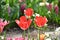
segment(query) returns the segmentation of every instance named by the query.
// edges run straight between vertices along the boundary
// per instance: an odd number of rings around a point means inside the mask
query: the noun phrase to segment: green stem
[[[34,40],[34,38],[31,39]]]
[[[30,36],[29,27],[28,30],[28,40],[29,40]]]
[[[40,40],[40,30],[38,30],[38,34],[39,32],[38,36],[38,40]]]
[[[24,31],[24,40],[25,40],[25,29]]]
[[[6,40],[6,30],[4,33],[4,40]]]

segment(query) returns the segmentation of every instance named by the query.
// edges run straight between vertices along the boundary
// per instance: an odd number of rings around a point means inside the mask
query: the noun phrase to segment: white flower
[[[36,16],[40,16],[40,15],[36,13]]]
[[[56,28],[55,32],[56,31],[60,31],[60,27]]]
[[[40,2],[39,4],[40,6],[49,5],[49,3],[47,2]]]
[[[59,30],[60,32],[60,27],[58,27],[59,28],[56,28],[55,33],[56,37],[58,35],[60,35]]]
[[[46,40],[51,40],[51,38],[46,38]]]
[[[33,14],[33,17],[40,16],[38,13],[34,13],[36,14]]]
[[[2,40],[3,38],[4,40],[4,36],[0,36]]]
[[[46,4],[44,2],[40,2],[39,4],[40,6],[44,6]]]
[[[47,26],[47,24],[43,25],[46,26]]]
[[[59,32],[55,32],[56,37],[57,36],[60,35],[60,33]]]
[[[49,3],[47,2],[44,4],[49,5]]]
[[[44,32],[46,33],[44,34],[48,37],[49,37],[49,33]]]
[[[48,11],[47,14],[48,12],[48,14],[52,12]]]
[[[35,17],[35,14],[33,14],[33,17]]]
[[[37,13],[35,13],[36,16],[41,16]]]

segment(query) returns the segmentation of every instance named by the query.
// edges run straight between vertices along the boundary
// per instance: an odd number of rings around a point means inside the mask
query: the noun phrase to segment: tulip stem
[[[28,40],[29,40],[30,36],[29,27],[28,30]]]
[[[25,29],[24,31],[24,40],[25,40]]]
[[[6,40],[6,30],[4,33],[4,40]]]
[[[40,30],[38,30],[38,40],[40,40]]]

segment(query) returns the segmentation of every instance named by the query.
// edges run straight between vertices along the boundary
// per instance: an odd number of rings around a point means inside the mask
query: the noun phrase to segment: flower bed
[[[58,29],[60,29],[60,28],[58,28],[55,30],[55,32],[52,33],[52,34],[50,34],[51,32],[50,33],[48,32],[48,33],[45,32],[45,30],[47,30],[48,29],[48,23],[55,23],[55,24],[60,24],[60,18],[59,17],[60,17],[60,14],[59,14],[59,6],[58,6],[58,0],[57,1],[56,0],[51,2],[49,1],[48,0],[46,1],[46,0],[35,0],[34,2],[33,0],[27,0],[27,1],[26,0],[19,0],[19,1],[17,1],[15,0],[13,1],[13,0],[5,0],[5,1],[1,0],[1,3],[0,4],[1,4],[0,7],[2,9],[0,10],[0,14],[1,16],[0,16],[0,34],[1,34],[0,38],[1,40],[60,40],[58,39],[59,37],[57,37],[57,34],[59,36],[59,33],[57,32],[56,31],[58,31]],[[6,32],[4,33],[4,35],[2,36],[2,32],[3,32],[4,28],[8,29],[9,28],[11,27],[13,28],[13,27],[16,27],[16,26],[19,27],[20,29],[23,30],[23,33],[21,33],[22,36],[21,37],[17,37],[16,38],[14,37],[13,39],[12,37],[6,37]],[[32,29],[36,29],[37,31],[33,32],[32,33],[30,32],[30,28],[32,28]],[[52,29],[50,29],[50,32]],[[26,33],[26,31],[28,32]],[[52,35],[54,35],[52,36]],[[3,36],[5,36],[3,37]],[[18,30],[19,31],[19,30]],[[56,36],[55,36],[56,35]],[[53,36],[54,36],[54,37]]]

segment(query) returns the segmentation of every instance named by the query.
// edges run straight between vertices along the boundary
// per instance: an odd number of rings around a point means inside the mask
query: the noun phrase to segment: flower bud
[[[47,5],[48,10],[51,11],[52,9],[52,4],[48,4],[50,5]]]
[[[56,4],[54,8],[56,14],[58,14],[59,10],[59,8]]]
[[[22,4],[20,8],[20,10],[23,14],[24,12],[24,10],[26,6],[26,4]]]

